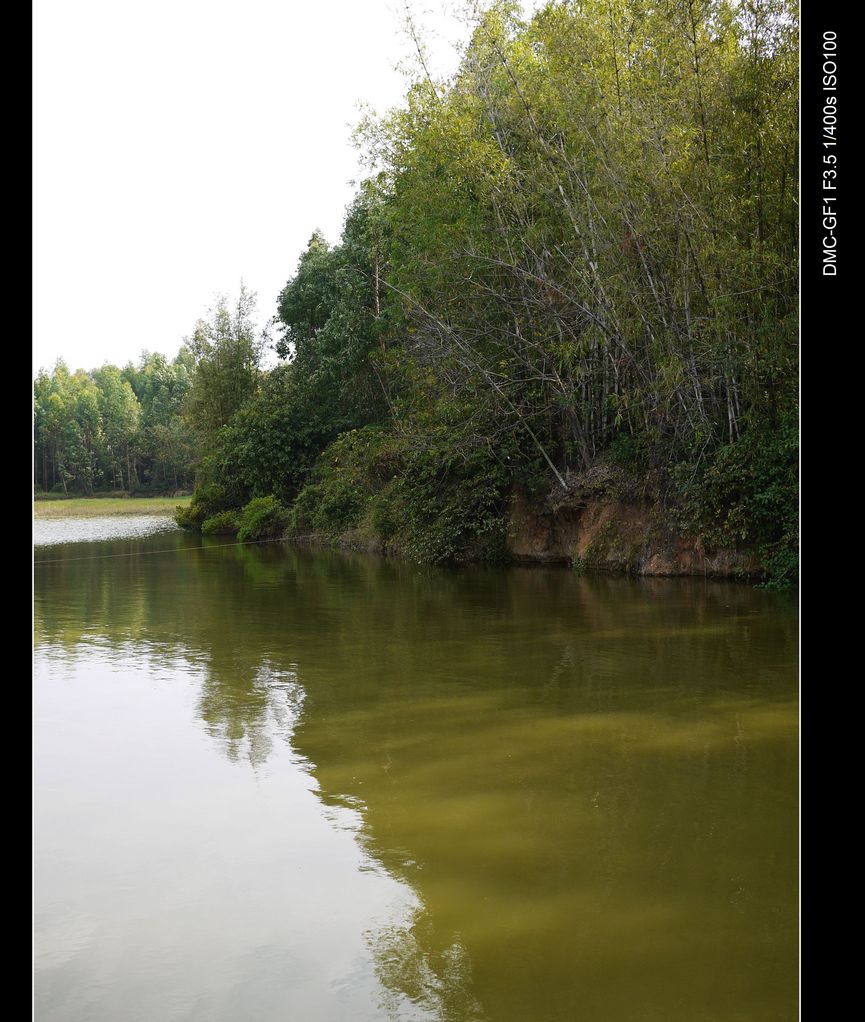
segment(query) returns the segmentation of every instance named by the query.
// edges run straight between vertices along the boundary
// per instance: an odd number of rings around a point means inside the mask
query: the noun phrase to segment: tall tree
[[[186,342],[194,359],[195,369],[187,403],[188,414],[204,449],[211,449],[215,443],[218,431],[244,403],[254,395],[260,382],[260,368],[265,339],[258,333],[255,321],[256,296],[241,283],[238,298],[232,307],[225,296],[220,296],[208,315],[198,321],[192,335]]]
[[[141,412],[139,403],[131,386],[116,366],[106,364],[94,372],[93,379],[98,389],[100,409],[105,440],[105,453],[115,490],[130,487],[137,481],[133,444],[139,428]]]

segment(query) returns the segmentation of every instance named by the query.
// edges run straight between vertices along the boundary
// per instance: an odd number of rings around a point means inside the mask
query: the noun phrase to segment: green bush
[[[372,533],[385,541],[390,539],[398,532],[399,518],[399,507],[396,482],[387,483],[383,490],[372,497],[368,505],[366,520]]]
[[[314,519],[321,499],[321,486],[313,483],[307,483],[301,490],[289,510],[287,532],[292,535],[305,534],[315,531]]]
[[[178,526],[185,529],[200,530],[206,520],[211,518],[220,512],[231,510],[230,500],[224,488],[216,483],[209,483],[196,489],[189,505],[185,507],[176,506],[174,518]]]
[[[219,535],[237,535],[240,526],[238,513],[233,511],[222,511],[212,516],[204,521],[201,526],[201,533],[206,536]]]
[[[200,529],[203,519],[195,508],[191,504],[185,507],[179,505],[175,507],[174,516],[175,523],[181,528],[191,530]]]
[[[356,526],[363,501],[363,496],[359,488],[351,485],[352,484],[338,477],[331,481],[331,487],[319,486],[319,502],[312,519],[316,531],[334,533],[345,531]]]
[[[397,437],[371,425],[342,435],[323,453],[308,483],[301,491],[291,508],[289,532],[335,536],[354,528],[383,540],[395,540],[413,559],[426,564],[460,560],[465,556],[498,563],[506,558],[504,506],[511,477],[485,447],[456,457],[441,433],[427,438],[428,446],[419,448],[416,436],[410,449]]]
[[[767,571],[769,588],[785,588],[796,584],[798,573],[798,428],[795,416],[791,415],[775,428],[751,429],[733,443],[720,448],[697,469],[690,465],[681,465],[674,473],[681,527],[700,535],[711,545],[743,544],[757,552]]]
[[[506,557],[504,508],[511,479],[508,472],[484,450],[477,450],[465,458],[442,457],[442,452],[433,449],[412,455],[395,494],[399,509],[400,531],[409,554],[422,563],[440,563],[462,560],[469,549],[473,558],[498,563]]]
[[[283,535],[289,523],[288,512],[274,495],[254,498],[240,511],[239,518],[238,539],[243,542],[271,538],[277,538]]]
[[[369,426],[344,433],[325,450],[316,465],[310,480],[298,495],[291,509],[289,530],[293,533],[313,532],[333,536],[358,527],[370,518],[369,511],[398,468],[399,457],[392,447],[394,440],[379,427]]]

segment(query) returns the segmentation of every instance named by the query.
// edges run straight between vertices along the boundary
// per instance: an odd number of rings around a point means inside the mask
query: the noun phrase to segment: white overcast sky
[[[136,360],[143,348],[172,355],[219,291],[235,296],[241,279],[258,294],[260,321],[274,314],[277,298],[315,227],[336,243],[354,180],[363,175],[349,137],[362,101],[380,112],[401,102],[406,82],[394,65],[412,56],[412,45],[401,29],[402,0],[40,0],[33,0],[33,366],[48,368],[61,356],[72,369]],[[444,0],[414,0],[415,18],[429,31],[434,73],[450,74],[458,62],[452,46],[469,31]]]

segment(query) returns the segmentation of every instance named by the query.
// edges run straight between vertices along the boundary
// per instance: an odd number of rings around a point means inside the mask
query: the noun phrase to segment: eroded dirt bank
[[[681,534],[675,527],[671,513],[659,502],[623,498],[601,487],[592,494],[578,488],[534,503],[517,493],[511,497],[506,514],[505,549],[511,562],[525,564],[567,564],[579,569],[648,576],[696,576],[761,581],[767,574],[755,553],[730,547],[711,548],[696,537]],[[402,556],[406,554],[396,542],[386,542],[358,531],[348,531],[337,538],[315,535],[295,537],[296,542],[317,546],[329,546],[387,556]],[[471,546],[465,552],[466,563],[484,559],[484,548]]]
[[[556,505],[530,506],[524,497],[514,496],[511,501],[507,534],[507,550],[514,561],[525,563],[569,563],[599,570],[651,576],[705,576],[729,578],[762,578],[765,573],[754,553],[727,548],[709,549],[697,538],[676,534],[662,505],[628,501],[603,493],[597,495],[563,497]]]

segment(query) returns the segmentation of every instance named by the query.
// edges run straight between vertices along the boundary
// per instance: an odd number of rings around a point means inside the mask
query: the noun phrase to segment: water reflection
[[[481,1022],[488,1018],[473,993],[471,962],[466,948],[457,940],[445,947],[440,946],[432,919],[425,908],[415,912],[407,925],[388,926],[369,933],[368,940],[376,961],[376,974],[382,985],[381,1007],[387,1018],[402,1022],[405,1000],[429,1012],[429,1017],[439,1020],[465,1020],[469,1022]]]
[[[43,677],[93,669],[100,657],[138,666],[136,713],[163,677],[163,695],[185,677],[169,721],[156,713],[151,727],[172,732],[171,755],[183,765],[195,740],[183,725],[183,707],[235,778],[227,789],[210,753],[196,752],[197,786],[189,793],[199,819],[187,834],[187,850],[203,846],[214,828],[231,855],[247,862],[249,834],[257,834],[255,870],[241,885],[274,938],[225,943],[220,959],[233,977],[223,1001],[188,1002],[179,1017],[275,1017],[290,1001],[298,1018],[360,1018],[468,1020],[795,1018],[796,616],[790,599],[723,584],[576,577],[562,570],[431,572],[396,563],[272,547],[234,547],[175,534],[127,546],[110,544],[118,558],[82,559],[82,546],[51,549],[51,562],[36,566],[36,620]],[[266,851],[299,827],[289,792],[307,807],[293,850],[297,870],[308,870],[319,912],[296,915],[267,894],[285,882],[285,861]],[[83,922],[73,914],[59,925],[45,976],[57,976],[56,955],[77,945]],[[170,922],[182,932],[220,917],[196,903]],[[242,771],[267,795],[264,815],[249,820]],[[352,843],[340,873],[320,826]],[[204,970],[194,981],[174,975],[167,989],[211,989],[216,980]],[[207,861],[206,875],[218,890],[230,885],[226,861]],[[80,689],[61,703],[72,720],[85,717]],[[52,819],[53,856],[71,854]],[[103,716],[115,725],[124,710],[113,704]],[[89,740],[105,743],[90,723],[80,722]],[[46,979],[41,988],[49,1005],[59,996]],[[135,790],[142,803],[153,797],[143,780]],[[373,896],[354,879],[361,876],[378,885]],[[121,875],[132,896],[141,885]],[[217,826],[220,806],[233,817]],[[293,995],[305,989],[302,1014]]]

